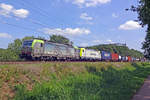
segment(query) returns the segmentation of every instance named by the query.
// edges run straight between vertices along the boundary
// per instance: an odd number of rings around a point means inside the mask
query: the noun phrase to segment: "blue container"
[[[101,51],[101,60],[103,61],[107,61],[111,60],[111,53],[105,51]]]
[[[123,61],[127,61],[126,56],[122,56],[121,59]]]

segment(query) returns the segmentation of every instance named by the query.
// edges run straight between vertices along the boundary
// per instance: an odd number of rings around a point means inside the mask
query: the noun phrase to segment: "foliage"
[[[23,38],[22,41],[34,39],[36,37],[32,36],[27,36]],[[43,37],[39,37],[37,38],[41,38]]]
[[[133,6],[132,5],[130,10],[138,13],[138,19],[141,23],[142,26],[148,26],[147,29],[147,34],[145,38],[145,41],[142,43],[143,45],[142,49],[144,49],[144,53],[146,58],[150,59],[150,0],[139,0],[139,5],[137,7]],[[129,10],[128,8],[127,10]]]
[[[21,54],[21,50],[22,42],[25,40],[33,39],[35,37],[32,36],[30,37],[25,37],[22,39],[16,39],[13,41],[14,42],[9,44],[7,49],[0,49],[0,61],[12,61],[21,60],[19,56]]]
[[[15,59],[18,59],[20,54],[21,54],[21,50],[22,40],[18,39],[17,39],[15,40],[14,41],[14,42],[9,44],[8,47],[7,51],[9,51],[13,52],[13,55],[12,56],[15,57],[17,58]],[[10,57],[11,57],[11,56],[10,56]]]
[[[16,96],[15,96],[14,100],[131,100],[131,98],[141,86],[143,83],[145,79],[150,73],[150,64],[135,63],[129,64],[125,64],[126,67],[120,68],[115,67],[112,65],[105,69],[104,68],[99,66],[99,64],[95,65],[96,64],[88,64],[90,65],[83,64],[86,71],[79,74],[75,74],[67,72],[68,74],[67,76],[62,73],[61,74],[61,79],[56,76],[55,78],[51,78],[50,81],[45,82],[41,83],[37,83],[34,88],[30,91],[25,88],[25,87],[21,85],[17,86]],[[58,65],[59,67],[63,67],[59,64]]]
[[[70,44],[70,40],[67,38],[63,36],[59,35],[54,35],[50,36],[50,41],[58,43],[66,44]]]
[[[123,56],[128,56],[137,57],[140,58],[138,57],[143,57],[143,54],[140,52],[136,50],[132,49],[130,49],[126,46],[117,46],[113,44],[108,44],[110,45],[99,45],[88,47],[87,48],[93,49],[97,50],[110,52],[113,53],[117,53]]]
[[[14,61],[19,60],[19,56],[13,51],[9,49],[0,49],[0,61]]]

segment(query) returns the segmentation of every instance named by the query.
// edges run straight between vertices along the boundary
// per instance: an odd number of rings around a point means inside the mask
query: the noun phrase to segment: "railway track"
[[[45,63],[76,63],[89,62],[100,62],[98,61],[7,61],[5,62],[0,62],[0,65],[10,64],[8,65],[13,64],[32,64]]]
[[[0,61],[0,65],[3,64],[30,64],[43,63],[81,63],[85,62],[87,63],[94,62],[92,63],[100,62],[98,63],[109,62],[113,62],[111,61]],[[118,63],[121,61],[118,61],[114,63]],[[125,62],[124,61],[124,63],[125,63]]]
[[[0,65],[9,64],[28,64],[41,63],[39,60],[39,62],[35,61],[10,61],[8,62],[0,62]]]

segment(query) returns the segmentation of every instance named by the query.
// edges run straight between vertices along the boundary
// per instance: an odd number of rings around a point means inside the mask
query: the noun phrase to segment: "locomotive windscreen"
[[[23,47],[31,47],[32,45],[33,40],[27,40],[29,41],[24,41],[23,43]]]

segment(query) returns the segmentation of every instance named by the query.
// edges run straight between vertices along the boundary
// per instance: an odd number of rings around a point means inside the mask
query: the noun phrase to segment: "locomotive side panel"
[[[53,57],[51,56],[56,56],[58,51],[57,52],[56,45],[46,42],[44,45],[44,49],[43,56],[48,56]]]
[[[38,57],[42,56],[42,55],[44,51],[44,44],[39,42],[36,42],[33,47],[32,54],[33,57]]]
[[[46,44],[45,42],[44,51],[44,56],[47,57],[54,57],[58,59],[78,59],[79,57],[78,58],[79,55],[73,47],[66,45],[54,43],[48,42]]]
[[[92,60],[100,60],[101,58],[101,56],[100,51],[97,51],[89,49],[81,48],[80,51],[80,55],[81,59],[89,60],[87,59]]]

